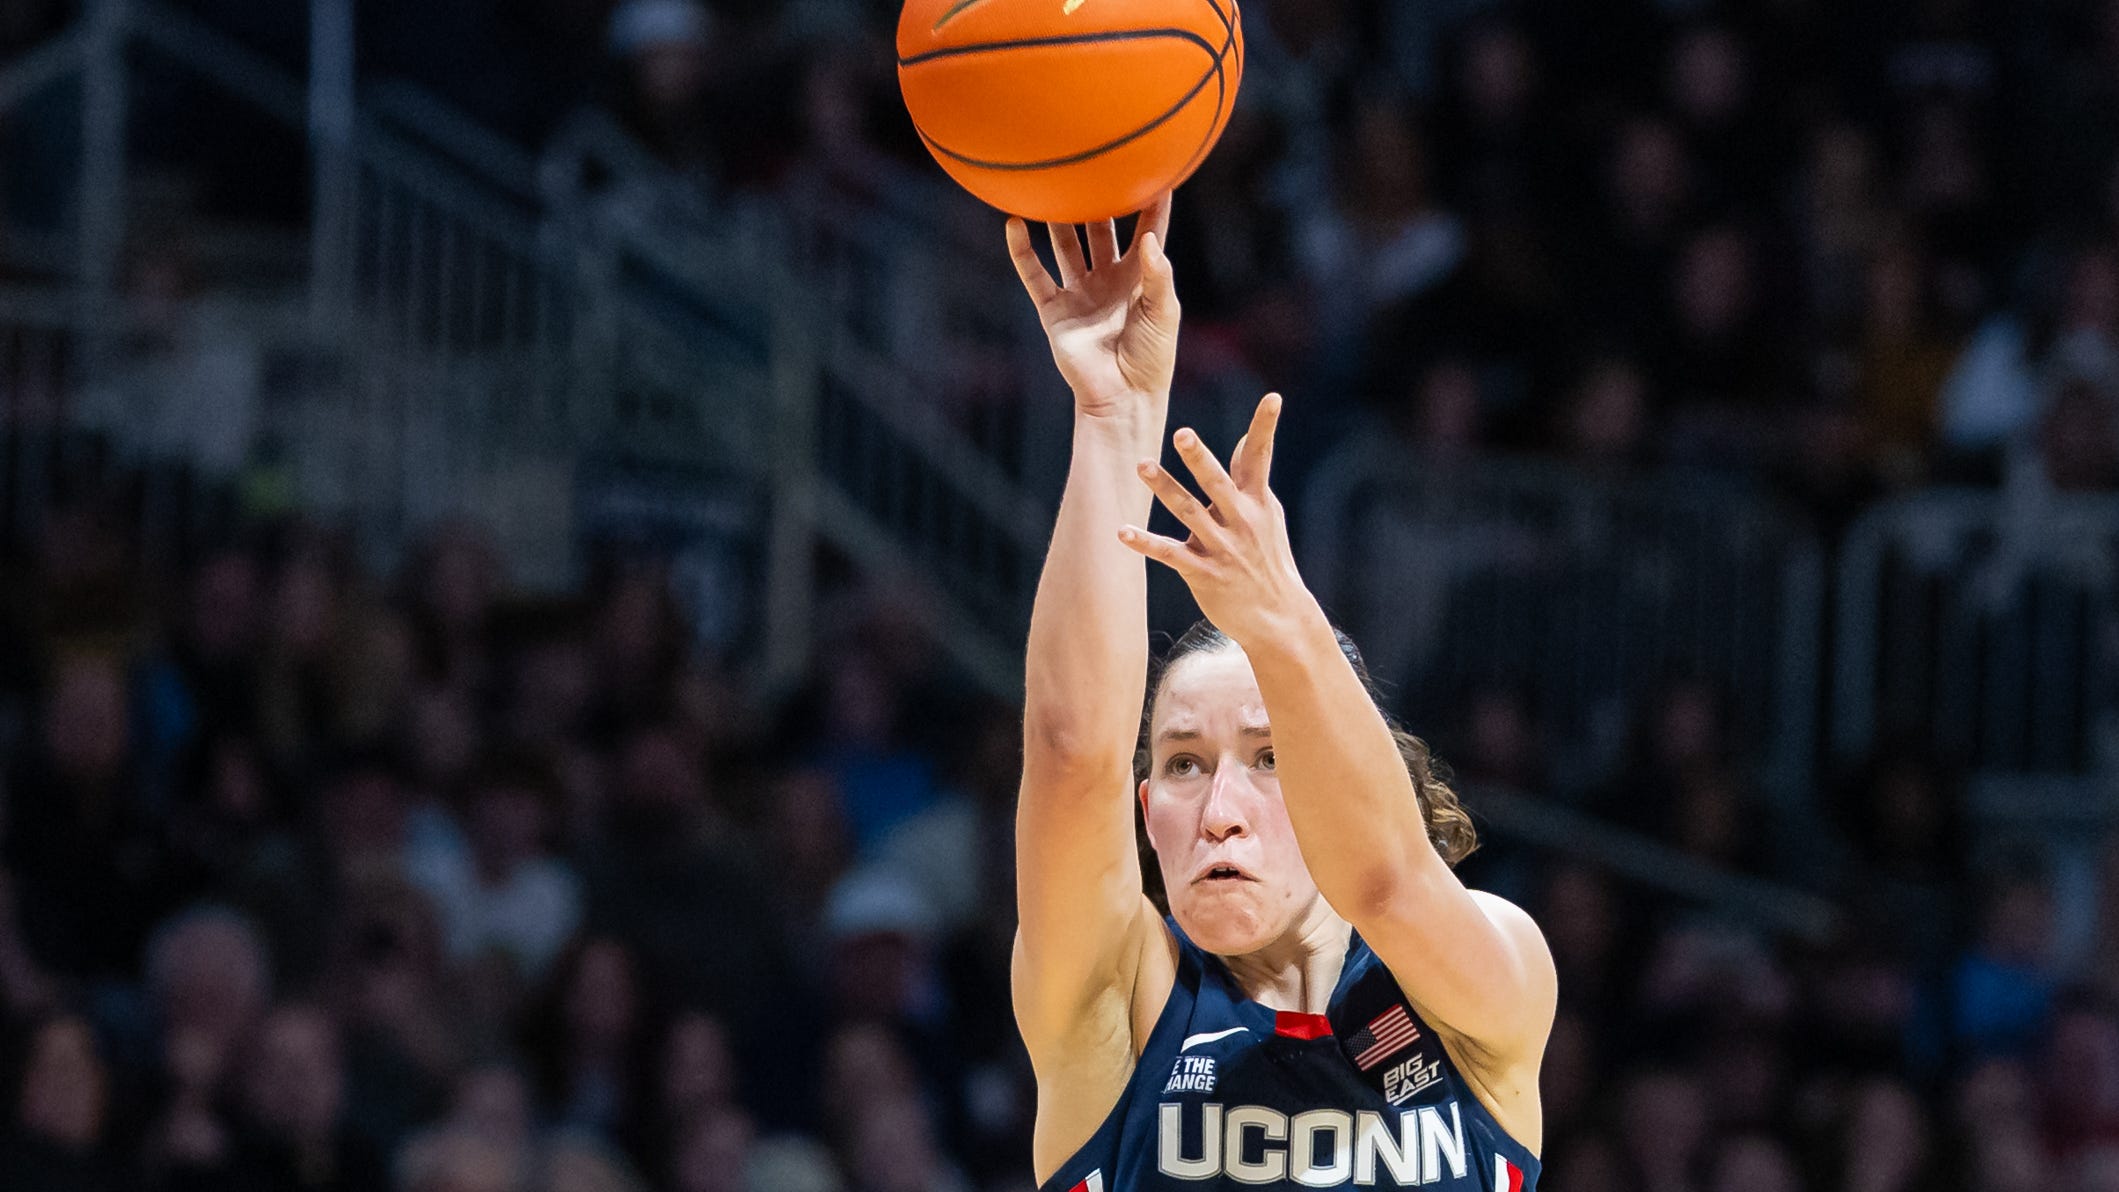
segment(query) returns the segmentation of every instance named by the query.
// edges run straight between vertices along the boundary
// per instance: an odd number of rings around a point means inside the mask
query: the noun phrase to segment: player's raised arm
[[[1503,900],[1467,889],[1432,843],[1412,776],[1392,732],[1296,568],[1283,511],[1267,482],[1281,399],[1268,395],[1226,471],[1191,430],[1179,430],[1175,446],[1206,498],[1204,502],[1143,454],[1141,478],[1192,533],[1187,543],[1147,533],[1135,522],[1120,533],[1128,546],[1179,571],[1209,619],[1247,652],[1269,720],[1274,769],[1299,846],[1320,894],[1370,944],[1424,1018],[1469,1044],[1496,1069],[1518,1074],[1541,1053],[1557,996],[1553,964],[1542,937],[1526,914]]]
[[[1161,249],[1169,210],[1167,195],[1141,217],[1133,245],[1122,255],[1110,222],[1088,227],[1086,254],[1072,226],[1050,227],[1060,278],[1053,280],[1035,254],[1029,229],[1017,219],[1007,226],[1010,250],[1075,398],[1072,464],[1034,606],[1027,648],[1024,773],[1017,823],[1019,935],[1015,968],[1015,1011],[1040,1072],[1108,1051],[1107,1064],[1130,1065],[1131,1054],[1105,1045],[1130,1040],[1132,990],[1144,950],[1169,947],[1167,934],[1142,893],[1133,829],[1132,759],[1142,708],[1147,663],[1145,566],[1114,537],[1119,526],[1147,518],[1151,497],[1134,476],[1135,461],[1156,452],[1165,424],[1179,319],[1171,271]],[[1113,1097],[1129,1069],[1111,1071]],[[1071,1078],[1071,1087],[1102,1083]]]

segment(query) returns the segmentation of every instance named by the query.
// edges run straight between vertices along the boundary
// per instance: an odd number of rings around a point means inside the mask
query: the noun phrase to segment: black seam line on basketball
[[[1043,161],[1020,163],[992,162],[974,158],[958,153],[938,143],[915,123],[915,129],[931,149],[963,164],[990,170],[1017,172],[1054,168],[1086,161],[1145,136],[1178,115],[1200,93],[1209,79],[1216,77],[1221,68],[1222,54],[1216,54],[1206,41],[1187,31],[1169,31],[1194,42],[1209,53],[1212,63],[1195,84],[1168,110],[1147,124],[1105,144],[1081,152]]]
[[[897,64],[902,69],[943,58],[995,51],[1164,38],[1179,38],[1193,42],[1211,57],[1216,57],[1213,45],[1190,30],[1174,28],[1153,28],[1149,29],[1110,31],[980,43],[934,49],[908,58],[900,57]]]
[[[1236,42],[1236,30],[1222,10],[1217,0],[1205,0],[1222,21],[1225,29],[1225,40],[1220,52],[1216,54],[1213,72],[1218,87],[1215,113],[1193,154],[1171,183],[1172,189],[1190,176],[1203,160],[1222,122],[1225,106],[1228,102],[1228,87],[1225,62]],[[1231,0],[1232,7],[1237,0]]]
[[[1203,159],[1211,144],[1222,119],[1224,106],[1227,101],[1227,82],[1224,63],[1235,36],[1231,31],[1221,53],[1217,57],[1210,73],[1217,83],[1217,94],[1215,111],[1199,144],[1184,166],[1172,181],[1169,189],[1173,189],[1194,171]]]
[[[1233,30],[1231,17],[1221,6],[1218,0],[1205,0],[1227,32],[1233,37]],[[963,2],[974,3],[978,0],[964,0]]]
[[[982,0],[958,0],[942,13],[930,28],[931,32],[938,31],[949,21],[980,2]]]

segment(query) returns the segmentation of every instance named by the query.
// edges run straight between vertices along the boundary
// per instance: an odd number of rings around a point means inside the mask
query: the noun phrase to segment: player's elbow
[[[1347,920],[1356,925],[1394,922],[1417,913],[1432,895],[1425,878],[1410,861],[1393,856],[1377,859],[1351,867],[1329,883],[1332,888],[1325,890],[1328,902]],[[1327,884],[1320,879],[1320,890]]]
[[[1081,717],[1063,714],[1044,714],[1025,717],[1024,760],[1026,773],[1042,773],[1057,779],[1099,777],[1108,773],[1116,766],[1128,764],[1130,742],[1119,740],[1114,733],[1091,724]]]

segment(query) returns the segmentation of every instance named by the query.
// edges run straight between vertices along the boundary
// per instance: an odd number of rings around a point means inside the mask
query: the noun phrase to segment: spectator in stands
[[[408,571],[408,604],[417,645],[419,680],[442,689],[485,691],[494,680],[490,659],[489,623],[503,576],[492,548],[474,527],[454,523],[428,536]]]
[[[1316,304],[1312,315],[1328,337],[1323,343],[1325,376],[1343,381],[1377,371],[1370,353],[1406,348],[1398,326],[1421,321],[1421,300],[1439,290],[1463,263],[1468,248],[1463,223],[1441,204],[1430,183],[1427,151],[1417,119],[1404,103],[1381,97],[1364,102],[1338,143],[1336,171],[1340,181],[1334,200],[1306,212],[1306,223],[1298,231],[1302,265]]]
[[[295,1003],[278,1008],[261,1026],[242,1081],[240,1140],[223,1186],[285,1189],[291,1192],[360,1192],[387,1186],[383,1163],[369,1141],[354,1134],[346,1123],[346,1079],[338,1027],[320,1007]]]
[[[2055,963],[2052,891],[2042,872],[2025,865],[1986,875],[1984,896],[1979,903],[1977,934],[1956,959],[1942,987],[1934,991],[1928,1015],[1941,1030],[1940,1037],[1929,1039],[1928,1062],[1940,1061],[1939,1047],[1975,1056],[2029,1057],[2051,1023],[2058,986]]]
[[[616,756],[612,791],[599,839],[587,850],[580,868],[588,894],[588,930],[620,941],[663,980],[669,997],[721,1013],[739,1035],[749,1035],[763,1019],[787,1009],[785,950],[775,930],[772,887],[759,858],[714,804],[699,752],[668,726],[649,724],[631,732]]]
[[[544,767],[528,757],[491,761],[466,785],[467,847],[459,852],[431,848],[414,861],[412,877],[434,903],[450,955],[460,963],[490,951],[501,953],[526,982],[535,983],[575,932],[583,916],[578,881],[568,865],[548,853],[560,803],[560,793]]]
[[[691,0],[626,0],[614,9],[609,46],[625,72],[622,109],[631,128],[665,164],[714,188],[723,170],[711,138],[714,128],[707,101],[713,77],[713,21],[707,9]]]
[[[2101,384],[2077,377],[2060,383],[2036,426],[2035,459],[2027,464],[2045,485],[2060,493],[2108,492],[2119,487],[2119,390],[2112,381]]]
[[[116,1192],[130,1185],[129,1173],[118,1158],[109,1136],[111,1082],[94,1033],[86,1019],[61,1014],[41,1021],[31,1029],[11,1086],[13,1117],[0,1141],[0,1186],[49,1192]]]
[[[102,653],[76,650],[61,654],[51,667],[34,751],[27,752],[9,787],[37,797],[19,800],[11,810],[5,841],[6,861],[17,875],[20,918],[33,953],[42,963],[69,975],[92,977],[122,972],[136,962],[164,879],[151,840],[158,828],[138,782],[133,731],[123,660]],[[145,859],[146,865],[123,863],[127,856]]]
[[[1717,1147],[1705,1185],[1707,1192],[1801,1192],[1804,1186],[1793,1157],[1783,1143],[1766,1136],[1753,1134],[1729,1139]]]
[[[406,1192],[529,1192],[529,1171],[518,1154],[506,1147],[480,1136],[445,1131],[419,1139],[407,1146],[399,1158],[397,1187]]]
[[[1851,1105],[1840,1106],[1833,1186],[1848,1192],[1910,1192],[1939,1185],[1944,1177],[1934,1128],[1915,1093],[1902,1081],[1879,1078],[1862,1083],[1852,1094]]]
[[[290,545],[270,581],[266,604],[266,639],[256,683],[258,692],[260,737],[274,763],[291,773],[299,772],[304,762],[321,753],[359,743],[340,740],[331,732],[338,693],[334,683],[333,653],[351,603],[359,593],[342,545],[321,534],[306,534]]]
[[[2081,1162],[2101,1149],[2119,1146],[2119,1016],[2110,1005],[2088,998],[2071,998],[2056,1011],[2040,1061],[2043,1134],[2056,1162],[2065,1168]]]
[[[193,1086],[212,1100],[215,1079],[240,1059],[240,1053],[271,1006],[273,972],[264,940],[249,920],[225,906],[203,905],[179,913],[157,929],[148,947],[145,963],[148,1004],[144,1029],[150,1033],[151,1062],[168,1064],[180,1090]]]
[[[751,1192],[764,1186],[754,1183],[751,1170],[756,1128],[748,1115],[730,1105],[706,1107],[687,1114],[676,1126],[666,1186],[674,1192]],[[877,1161],[871,1156],[862,1156],[863,1163]]]
[[[2052,1183],[2052,1167],[2039,1134],[2038,1110],[2034,1082],[2022,1062],[2014,1060],[1989,1060],[1974,1067],[1955,1084],[1952,1125],[1961,1140],[1970,1186],[2007,1192],[2027,1192]]]
[[[202,734],[217,731],[248,731],[255,727],[254,677],[255,653],[263,627],[264,574],[253,552],[228,547],[211,553],[190,572],[173,630],[167,665],[175,672],[167,681],[179,689],[168,697],[176,704],[169,715]]]
[[[560,1135],[546,1151],[536,1185],[537,1192],[643,1192],[630,1167],[621,1157],[593,1136],[571,1133]]]
[[[1633,1188],[1688,1189],[1697,1187],[1708,1146],[1707,1096],[1698,1081],[1683,1071],[1668,1067],[1647,1069],[1628,1076],[1616,1088],[1623,1159]]]
[[[765,833],[784,921],[783,932],[797,955],[818,955],[824,950],[821,923],[826,902],[851,862],[851,843],[838,788],[832,774],[820,768],[806,767],[783,773],[772,782]],[[958,853],[954,862],[961,863],[963,854]]]
[[[931,1117],[924,1106],[910,1098],[877,1099],[863,1106],[852,1125],[842,1165],[854,1174],[853,1187],[860,1192],[970,1192],[962,1176],[941,1151]]]
[[[1621,354],[1595,360],[1581,371],[1559,413],[1556,430],[1559,446],[1568,457],[1587,470],[1600,475],[1623,475],[1648,465],[1653,458],[1651,414],[1655,404],[1646,375],[1634,360]]]
[[[350,1120],[365,1136],[386,1144],[393,1143],[441,1104],[469,1048],[492,1041],[472,1035],[460,1018],[462,1007],[444,964],[444,947],[431,905],[405,877],[388,869],[353,873],[340,887],[330,955],[320,988],[334,1014],[352,1081]],[[497,1035],[498,1029],[489,1025],[483,1034]]]
[[[538,1142],[532,1093],[524,1074],[510,1063],[487,1062],[467,1068],[456,1082],[448,1115],[437,1129],[482,1140],[519,1158],[521,1166],[526,1168]]]
[[[871,856],[891,830],[930,808],[939,793],[932,759],[906,742],[903,710],[905,694],[883,658],[864,649],[841,656],[823,681],[820,734],[826,743],[819,761],[828,769],[844,799],[844,809],[857,854]]]
[[[1571,1010],[1562,1010],[1554,1021],[1540,1075],[1541,1100],[1548,1138],[1570,1137],[1583,1123],[1593,1104],[1602,1067],[1596,1036],[1579,1015]]]
[[[578,942],[553,970],[542,1004],[534,1007],[525,1025],[524,1046],[541,1066],[536,1075],[542,1114],[555,1123],[611,1137],[636,1109],[640,1090],[647,1087],[642,1075],[653,1041],[646,1023],[650,1013],[637,958],[624,944],[607,937],[591,936]]]

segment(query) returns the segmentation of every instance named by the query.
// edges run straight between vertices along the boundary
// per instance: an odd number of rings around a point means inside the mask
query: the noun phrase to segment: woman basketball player
[[[1033,1158],[1041,1185],[1056,1192],[1175,1192],[1255,1185],[1518,1191],[1536,1186],[1541,1123],[1536,1077],[1556,1002],[1555,969],[1539,929],[1517,906],[1463,886],[1451,866],[1474,847],[1471,826],[1452,792],[1430,773],[1425,747],[1384,718],[1351,645],[1336,633],[1297,573],[1280,504],[1268,485],[1280,399],[1268,395],[1225,469],[1189,429],[1174,441],[1205,502],[1158,466],[1180,320],[1164,244],[1169,197],[1141,216],[1133,245],[1122,255],[1111,223],[1088,226],[1086,254],[1073,226],[1049,226],[1059,281],[1044,270],[1022,221],[1008,223],[1009,249],[1076,400],[1072,466],[1034,608],[1027,653],[1025,770],[1018,819],[1020,929],[1012,967],[1015,1009],[1039,1082]],[[1148,695],[1145,558],[1177,570],[1208,620],[1176,643]],[[1127,788],[1135,789],[1169,899],[1167,923],[1144,894]],[[1184,543],[1144,531],[1155,498],[1190,531]]]

